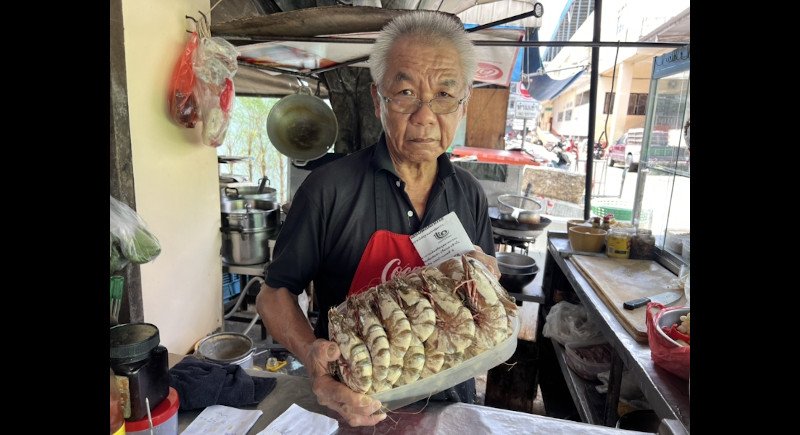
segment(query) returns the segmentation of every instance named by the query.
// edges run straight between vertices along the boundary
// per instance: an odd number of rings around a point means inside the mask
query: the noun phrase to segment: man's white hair
[[[477,66],[477,60],[473,44],[457,18],[431,11],[417,11],[402,15],[389,22],[381,31],[374,44],[372,53],[369,58],[370,73],[374,82],[378,84],[382,84],[389,60],[389,55],[394,43],[405,37],[412,37],[430,45],[445,43],[452,44],[459,55],[462,72],[464,76],[466,86],[471,87]]]

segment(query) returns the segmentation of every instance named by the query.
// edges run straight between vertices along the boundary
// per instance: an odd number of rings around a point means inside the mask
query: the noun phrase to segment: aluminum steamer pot
[[[312,95],[309,87],[302,87],[297,94],[286,96],[275,104],[269,113],[267,120],[267,133],[271,142],[279,152],[291,158],[296,166],[305,166],[307,162],[324,156],[329,148],[335,143],[338,132],[338,123],[334,112],[323,100]]]
[[[221,189],[221,196],[222,200],[247,199],[255,199],[271,201],[276,201],[276,189],[264,186],[259,194],[259,183],[253,183],[247,182],[245,183],[228,183],[223,187]]]

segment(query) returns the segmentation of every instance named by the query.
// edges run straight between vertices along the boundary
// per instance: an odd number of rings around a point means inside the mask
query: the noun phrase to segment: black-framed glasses
[[[455,112],[462,103],[467,99],[468,95],[460,99],[452,97],[437,97],[425,102],[415,97],[402,95],[390,98],[382,95],[379,90],[378,94],[387,104],[390,109],[396,112],[407,114],[415,113],[423,104],[427,104],[433,113],[438,114],[447,114]]]

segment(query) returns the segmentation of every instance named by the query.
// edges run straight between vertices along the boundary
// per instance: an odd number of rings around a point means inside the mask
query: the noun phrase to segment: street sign
[[[515,118],[530,119],[535,119],[537,110],[536,107],[536,103],[533,101],[515,101]]]

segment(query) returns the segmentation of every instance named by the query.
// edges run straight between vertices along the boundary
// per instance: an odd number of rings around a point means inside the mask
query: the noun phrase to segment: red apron
[[[354,276],[348,293],[348,297],[390,280],[398,275],[405,275],[423,266],[424,263],[410,239],[410,235],[399,234],[384,230],[378,230],[371,237],[364,251]]]

